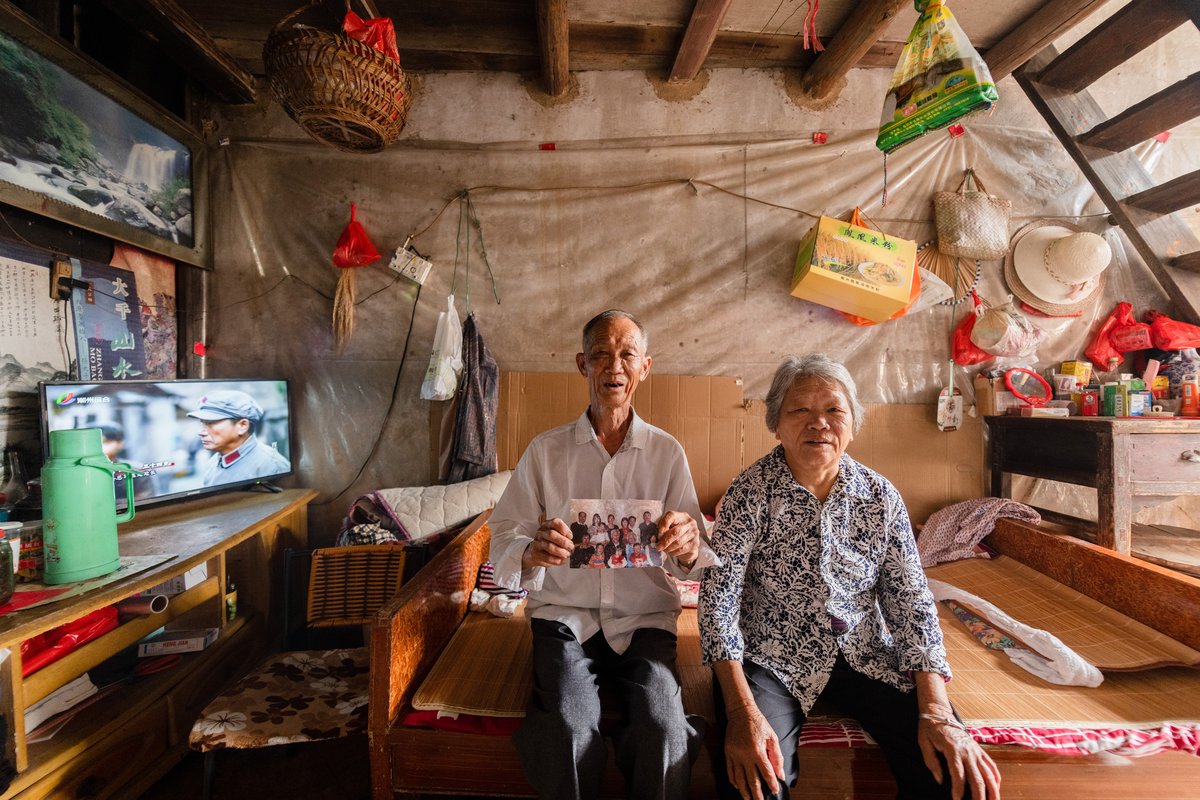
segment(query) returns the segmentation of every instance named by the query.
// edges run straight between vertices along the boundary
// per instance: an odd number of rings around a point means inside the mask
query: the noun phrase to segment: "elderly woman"
[[[805,718],[819,697],[860,722],[882,749],[899,786],[898,798],[998,798],[1000,778],[996,765],[968,735],[950,706],[943,683],[951,677],[934,604],[921,569],[907,512],[898,491],[884,478],[844,454],[864,417],[854,382],[845,367],[822,354],[788,358],[777,371],[767,398],[766,424],[781,443],[734,480],[721,506],[712,544],[723,565],[707,568],[700,594],[700,623],[704,658],[715,670],[718,720],[725,742],[723,798],[785,798],[798,777],[797,743]]]

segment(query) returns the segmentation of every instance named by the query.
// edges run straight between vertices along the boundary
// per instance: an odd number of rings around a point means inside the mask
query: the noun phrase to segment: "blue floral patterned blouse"
[[[936,672],[951,677],[934,603],[921,568],[908,515],[898,492],[885,478],[843,455],[837,480],[823,505],[793,478],[780,445],[741,474],[726,493],[712,537],[712,546],[723,564],[707,568],[702,581],[699,605],[702,648],[705,662],[748,659],[768,669],[794,694],[807,714],[825,686],[839,651],[855,670],[905,691],[912,690],[910,671]]]

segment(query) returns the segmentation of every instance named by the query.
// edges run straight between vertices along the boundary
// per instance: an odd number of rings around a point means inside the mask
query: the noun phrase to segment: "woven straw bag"
[[[947,255],[985,260],[1002,260],[1009,251],[1009,223],[1011,212],[1011,202],[989,194],[971,169],[967,169],[956,192],[936,192],[934,199],[935,218],[939,251]]]

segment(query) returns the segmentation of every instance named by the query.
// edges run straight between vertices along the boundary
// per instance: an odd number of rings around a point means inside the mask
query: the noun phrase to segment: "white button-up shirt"
[[[610,646],[618,653],[625,651],[638,628],[658,628],[674,633],[681,605],[676,587],[663,569],[573,569],[566,565],[522,571],[521,559],[542,519],[568,519],[571,499],[627,500],[659,499],[665,511],[679,511],[692,515],[702,535],[700,554],[689,573],[672,557],[664,557],[664,567],[680,579],[695,577],[716,559],[704,538],[703,520],[683,449],[672,436],[633,415],[624,443],[612,457],[597,438],[586,412],[575,422],[540,434],[529,444],[489,521],[492,533],[490,552],[497,584],[524,587],[530,591],[527,610],[531,617],[558,621],[567,625],[581,643],[602,630]]]

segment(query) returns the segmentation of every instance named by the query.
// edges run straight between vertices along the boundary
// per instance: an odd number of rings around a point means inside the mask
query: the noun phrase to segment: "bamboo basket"
[[[345,152],[366,153],[379,152],[398,138],[405,124],[412,100],[409,79],[399,64],[368,45],[338,33],[296,23],[296,17],[315,6],[310,3],[285,16],[272,30],[264,46],[263,60],[270,87],[287,114],[317,141]]]

